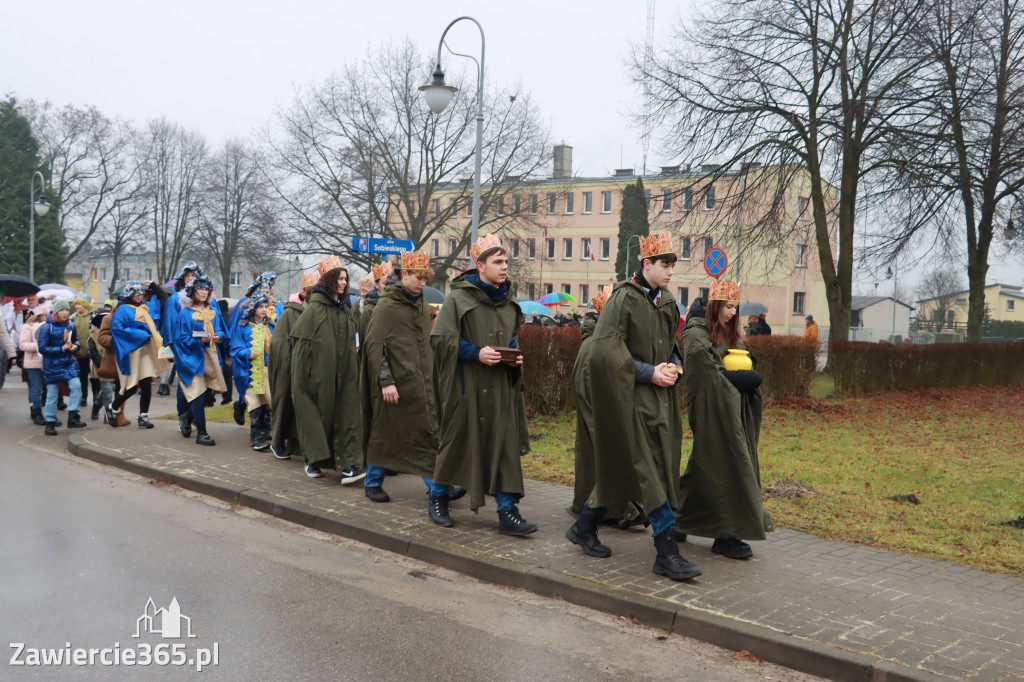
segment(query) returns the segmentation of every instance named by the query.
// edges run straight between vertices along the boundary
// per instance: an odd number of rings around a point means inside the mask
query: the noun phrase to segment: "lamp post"
[[[441,113],[447,106],[457,88],[446,84],[441,66],[441,53],[447,33],[453,25],[462,20],[472,21],[478,28],[481,35],[481,53],[479,61],[469,55],[452,52],[452,54],[470,59],[476,64],[478,72],[478,110],[476,120],[476,135],[475,166],[473,192],[473,207],[471,229],[471,243],[475,243],[478,238],[480,207],[480,190],[482,154],[483,104],[483,89],[485,46],[484,31],[479,21],[469,16],[461,16],[450,22],[443,32],[439,42],[436,66],[430,83],[419,87],[430,110],[436,114]]]
[[[46,215],[50,207],[43,193],[45,189],[45,180],[41,172],[36,171],[31,178],[30,189],[30,233],[29,274],[29,279],[34,281],[35,225],[35,215],[37,214],[41,217]],[[39,177],[40,197],[37,203],[36,199],[35,178]]]
[[[1007,241],[1012,241],[1016,238],[1018,231],[1014,224],[1013,217],[1013,212],[1020,200],[1015,194],[1014,196],[1014,203],[1011,208],[1010,215],[1007,225],[1004,231],[1004,235]]]
[[[898,276],[898,260],[894,257],[892,264],[887,270],[886,279],[893,279],[894,284],[893,299],[892,326],[890,341],[895,343],[895,327],[896,315]]]
[[[629,236],[627,243],[627,257],[625,265],[624,279],[628,279],[629,275],[629,270],[631,258],[630,258],[632,243],[634,237],[637,241],[638,246],[642,235],[636,234]]]

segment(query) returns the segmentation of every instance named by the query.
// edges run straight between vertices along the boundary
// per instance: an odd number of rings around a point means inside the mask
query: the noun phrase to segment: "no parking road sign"
[[[720,247],[715,247],[707,251],[704,257],[704,268],[707,274],[716,279],[725,273],[727,265],[727,258],[725,253]]]

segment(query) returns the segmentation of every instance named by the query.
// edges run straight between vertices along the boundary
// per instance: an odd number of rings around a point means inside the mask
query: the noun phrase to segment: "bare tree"
[[[914,46],[924,62],[918,84],[927,115],[918,126],[902,130],[893,140],[895,150],[902,155],[894,181],[935,215],[931,225],[907,225],[881,246],[900,245],[932,228],[935,242],[945,249],[957,249],[957,243],[965,244],[969,292],[968,339],[981,340],[986,313],[985,286],[993,237],[1024,186],[1024,63],[1024,4],[1015,0],[952,0],[931,5]]]
[[[337,253],[366,267],[377,257],[352,251],[353,236],[410,239],[420,248],[437,235],[457,237],[460,253],[468,242],[468,225],[457,225],[458,212],[467,208],[471,192],[475,141],[476,88],[462,88],[442,114],[430,114],[417,89],[431,71],[432,63],[421,56],[409,41],[381,48],[326,80],[301,92],[264,137],[272,151],[266,175],[301,227],[295,246],[304,253]],[[483,180],[480,224],[493,231],[531,222],[525,211],[502,210],[502,197],[512,194],[548,163],[548,135],[529,96],[512,90],[489,95],[483,142]],[[451,266],[457,255],[437,256],[435,267]]]
[[[258,265],[266,264],[280,249],[280,245],[271,187],[261,171],[258,151],[246,142],[237,139],[228,141],[206,166],[202,181],[202,195],[198,207],[198,222],[203,241],[197,250],[220,272],[223,296],[231,296],[231,275],[236,258],[243,252],[248,261]]]
[[[709,167],[705,178],[711,181],[744,162],[758,162],[774,172],[752,177],[743,192],[762,191],[762,205],[773,206],[781,190],[793,188],[796,180],[808,187],[813,229],[830,312],[830,338],[844,341],[848,336],[851,306],[855,219],[861,179],[885,166],[886,137],[916,111],[910,80],[921,61],[906,46],[925,0],[717,0],[691,22],[678,27],[671,50],[653,56],[646,64],[642,55],[633,60],[636,80],[649,85],[655,107],[649,114],[666,129],[665,140],[673,153],[698,164],[721,164]],[[779,221],[770,209],[764,219]]]
[[[199,177],[207,158],[206,142],[199,132],[188,131],[162,118],[148,123],[140,141],[142,154],[146,160],[142,167],[142,177],[147,209],[147,215],[157,259],[156,268],[160,282],[170,279],[192,243],[198,226],[197,207]]]
[[[947,323],[948,313],[954,309],[958,295],[964,292],[963,282],[960,276],[954,268],[941,266],[927,274],[921,281],[918,288],[918,296],[920,301],[930,301],[929,309],[932,320],[919,320],[919,322],[929,326],[934,325],[934,331],[941,332]]]
[[[50,172],[50,186],[59,198],[56,207],[57,220],[67,248],[66,261],[72,260],[88,249],[99,233],[108,226],[119,203],[125,201],[137,188],[138,165],[133,163],[132,146],[133,132],[128,124],[108,118],[93,106],[79,108],[69,105],[56,110],[49,101],[41,103],[29,102],[27,109],[40,145],[40,151]]]

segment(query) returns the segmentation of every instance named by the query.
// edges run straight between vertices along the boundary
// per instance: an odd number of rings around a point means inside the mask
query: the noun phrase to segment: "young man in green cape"
[[[271,450],[277,459],[288,460],[293,455],[301,455],[294,405],[291,388],[291,362],[292,340],[290,334],[293,327],[301,316],[313,288],[318,282],[318,275],[313,273],[303,273],[301,278],[302,292],[294,296],[286,303],[275,328],[275,333],[271,340],[269,374],[271,397],[271,431],[272,435]]]
[[[498,507],[499,533],[525,536],[538,528],[522,518],[515,503],[525,494],[520,458],[529,451],[522,377],[522,356],[510,349],[518,348],[517,335],[524,316],[512,297],[507,279],[508,257],[498,238],[490,233],[473,244],[470,252],[477,267],[456,278],[431,332],[441,413],[440,444],[434,475],[435,483],[466,486],[473,511],[484,505],[485,494],[493,495]],[[431,497],[432,516],[435,507],[447,517],[448,499]],[[507,347],[505,361],[498,348]]]
[[[590,556],[608,558],[612,551],[598,540],[597,527],[608,511],[620,516],[630,503],[646,514],[651,523],[657,555],[652,571],[679,581],[700,576],[701,570],[681,557],[673,528],[681,456],[682,430],[679,389],[677,383],[682,358],[676,342],[680,312],[667,288],[677,259],[669,235],[662,233],[641,238],[642,269],[630,279],[617,284],[604,307],[588,346],[588,354],[578,360],[587,363],[592,398],[587,423],[591,424],[592,459],[583,469],[592,471],[594,486],[576,522],[565,536]]]

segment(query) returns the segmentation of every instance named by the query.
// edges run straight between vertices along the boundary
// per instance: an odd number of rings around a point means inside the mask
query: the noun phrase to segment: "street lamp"
[[[624,274],[624,279],[628,279],[629,277],[630,258],[632,243],[634,237],[637,241],[638,246],[642,235],[634,234],[629,237],[627,241],[627,255]]]
[[[1007,241],[1012,241],[1017,235],[1018,230],[1014,225],[1012,214],[1020,199],[1014,194],[1014,203],[1010,211],[1010,216],[1006,227],[1004,231],[1004,235]]]
[[[897,296],[898,276],[898,262],[894,256],[892,264],[887,270],[886,279],[893,279],[894,283],[893,298],[892,327],[890,341],[895,343],[895,332]]]
[[[45,180],[41,172],[36,171],[31,178],[30,189],[30,238],[29,269],[29,279],[34,281],[35,225],[35,216],[43,217],[48,213],[50,206],[43,193],[45,190]],[[38,202],[36,199],[36,192],[35,179],[39,176],[40,196]]]
[[[450,22],[443,32],[439,42],[435,69],[430,83],[419,87],[430,110],[436,114],[441,113],[447,106],[457,88],[446,84],[441,66],[441,53],[447,33],[453,25],[462,20],[472,21],[480,29],[481,39],[481,55],[479,61],[469,55],[452,52],[452,54],[470,59],[476,63],[478,72],[478,110],[476,120],[476,139],[471,236],[471,243],[475,243],[478,238],[480,207],[480,190],[482,154],[483,104],[483,90],[485,43],[484,31],[479,21],[469,16],[462,16]]]

